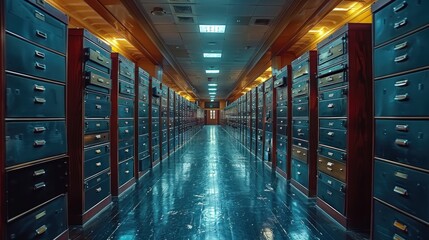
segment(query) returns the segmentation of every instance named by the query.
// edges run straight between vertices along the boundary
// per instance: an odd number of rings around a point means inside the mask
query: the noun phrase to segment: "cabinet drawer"
[[[104,145],[93,146],[95,147],[86,148],[84,152],[84,157],[85,161],[87,161],[92,159],[106,154],[109,155],[110,151],[110,145],[108,144],[102,144]]]
[[[292,85],[292,97],[294,98],[299,96],[308,95],[309,91],[309,85],[308,80],[304,80],[306,81],[301,81]]]
[[[277,134],[286,135],[287,135],[287,127],[286,125],[282,125],[278,124],[277,127]]]
[[[135,64],[127,59],[121,57],[123,56],[120,56],[119,69],[119,73],[121,77],[122,75],[121,79],[123,79],[126,81],[133,83],[135,82]],[[126,79],[122,78],[125,77]],[[127,61],[124,61],[125,60]]]
[[[277,119],[277,124],[278,124],[282,125],[287,126],[287,119]]]
[[[123,98],[118,98],[118,117],[121,118],[133,118],[134,116],[134,101],[129,99]]]
[[[159,132],[159,123],[154,122],[153,124],[152,122],[152,132]]]
[[[139,102],[138,107],[139,107],[138,111],[139,113],[139,117],[143,117],[145,118],[149,117],[149,111],[148,104],[144,102]]]
[[[337,150],[322,146],[320,146],[318,150],[318,154],[323,157],[339,161],[344,162],[346,162],[347,158],[346,152],[341,151]]]
[[[109,120],[85,120],[84,133],[87,134],[94,133],[107,132],[111,129],[110,128]]]
[[[65,117],[65,87],[60,85],[34,80],[24,78],[9,74],[6,74],[6,116],[11,118],[16,117],[39,117],[46,118],[50,117],[63,118]]]
[[[92,118],[109,118],[111,114],[111,107],[110,96],[108,95],[101,94],[89,92],[85,92],[84,98],[85,106],[85,117]]]
[[[383,120],[377,119],[375,129],[375,155],[378,157],[425,169],[429,171],[429,162],[426,156],[426,147],[429,146],[429,139],[427,135],[429,132],[429,122],[426,120]]]
[[[376,48],[374,51],[374,77],[378,77],[395,73],[414,69],[426,66],[429,64],[429,59],[427,56],[429,51],[426,47],[426,42],[422,42],[421,39],[429,39],[429,27],[423,30],[389,44],[380,48]]]
[[[102,154],[98,155],[94,158],[90,159],[85,159],[84,166],[84,178],[86,179],[95,175],[109,168],[110,166],[110,153],[106,153],[108,154]]]
[[[152,147],[152,161],[154,162],[160,160],[160,150],[159,146],[155,146],[157,147]]]
[[[47,121],[43,122],[6,122],[6,134],[5,138],[6,144],[6,166],[10,167],[11,166],[25,163],[39,159],[63,154],[67,153],[66,127],[64,121]]]
[[[85,65],[90,66],[106,73],[109,74],[111,73],[111,60],[110,53],[98,46],[89,41],[85,40],[84,43],[84,47]]]
[[[160,117],[159,112],[159,106],[153,105],[152,106],[152,118],[155,119],[153,118],[158,118]]]
[[[286,136],[282,135],[277,135],[277,142],[282,142],[287,143],[288,140]]]
[[[7,224],[7,239],[54,239],[62,233],[68,228],[67,223],[67,203],[65,195],[61,195],[61,196],[45,204],[25,215]]]
[[[346,180],[346,163],[337,161],[332,159],[326,158],[324,156],[318,155],[318,160],[317,164],[318,170],[323,172],[343,182],[347,181]]]
[[[134,145],[134,138],[130,138],[132,139],[128,139],[121,141],[119,141],[118,148],[120,149],[129,147],[133,145]]]
[[[289,100],[287,98],[288,95],[287,88],[288,87],[278,87],[280,88],[276,88],[277,93],[276,100],[277,98],[277,102],[281,102]]]
[[[347,119],[320,119],[319,122],[319,127],[322,128],[327,128],[343,130],[347,130]]]
[[[308,76],[309,74],[310,69],[309,68],[309,63],[308,59],[297,64],[292,63],[292,78],[294,83],[299,80],[300,80],[300,78],[304,76]]]
[[[277,136],[277,150],[284,152],[286,152],[287,148],[287,142],[285,141],[279,141],[279,136]]]
[[[337,89],[339,90],[329,91],[325,92],[320,95],[319,100],[319,116],[322,117],[341,117],[346,116],[347,112],[347,103],[348,99],[347,96],[347,90],[345,89]]]
[[[405,215],[377,201],[374,201],[374,212],[373,235],[373,239],[386,240],[399,239],[397,240],[407,239],[411,239],[422,240],[426,239],[429,234],[429,228],[428,226]]]
[[[429,2],[418,0],[409,0],[405,1],[399,0],[395,0],[379,11],[374,13],[374,43],[376,46],[391,39],[395,38],[421,27],[427,24],[429,20],[429,16],[425,13],[429,6]]]
[[[125,147],[118,150],[119,162],[125,161],[126,160],[134,156],[134,145],[130,145],[130,146]]]
[[[286,118],[287,116],[287,107],[278,107],[277,110],[277,117],[280,118]]]
[[[382,200],[427,222],[429,222],[429,205],[427,204],[429,201],[429,174],[380,161],[375,159],[374,170],[374,197]]]
[[[5,19],[6,29],[23,37],[28,40],[62,53],[66,54],[67,38],[67,25],[53,16],[57,16],[65,20],[67,16],[45,3],[39,4],[40,1],[25,1],[7,0],[5,3]]]
[[[58,159],[60,160],[51,161],[12,171],[6,172],[6,183],[7,187],[6,196],[8,204],[7,213],[7,219],[10,219],[49,200],[66,192],[68,183],[68,159]]]
[[[345,149],[347,145],[347,131],[334,129],[320,128],[319,131],[319,143],[322,144],[342,149]]]
[[[164,156],[168,154],[168,147],[167,143],[166,143],[162,145],[162,156]]]
[[[59,55],[48,50],[38,47],[19,38],[6,34],[6,60],[6,69],[11,71],[48,79],[65,83],[66,78],[66,61],[65,56]]]
[[[134,84],[124,81],[120,80],[119,83],[119,94],[127,96],[135,96],[135,91]]]
[[[119,173],[118,171],[119,177],[119,186],[121,186],[123,185],[134,177],[134,158],[133,158],[129,160],[121,163],[119,165]]]
[[[418,117],[425,116],[429,116],[429,88],[425,86],[429,79],[429,70],[425,70],[414,73],[402,75],[401,76],[375,81],[375,91],[374,95],[375,105],[375,116],[414,116]]]
[[[144,152],[149,150],[149,136],[147,135],[142,135],[144,136],[139,136],[138,149],[138,151],[139,153]]]
[[[330,61],[347,53],[347,38],[346,34],[340,36],[326,45],[318,49],[318,64],[321,65],[328,65],[324,63],[326,63]]]
[[[340,192],[324,183],[322,181],[318,181],[317,186],[317,194],[318,198],[319,198],[331,206],[335,209],[340,213],[344,215],[345,213],[345,194],[341,192]]]
[[[139,131],[139,135],[147,134],[149,131],[149,119],[139,119],[139,125],[138,127]]]
[[[277,103],[277,107],[286,107],[289,105],[287,103],[289,102],[285,101],[278,101]],[[253,108],[252,109],[253,111]]]
[[[85,197],[85,211],[89,210],[101,201],[110,195],[110,183],[111,181],[110,176],[110,172],[107,171],[92,179],[87,181],[86,180],[84,185]]]
[[[305,120],[294,120],[292,121],[293,127],[292,126],[293,135],[291,135],[295,138],[303,139],[304,140],[308,140],[309,136],[309,126],[308,128],[309,121]]]
[[[347,75],[347,65],[345,64],[342,64],[335,66],[325,70],[319,72],[318,85],[319,89],[325,89],[329,87],[330,88],[346,84],[348,80]]]
[[[309,106],[308,97],[302,97],[304,98],[294,99],[293,101],[292,116],[295,117],[305,117],[309,116]]]
[[[308,159],[307,158],[307,149],[305,148],[294,145],[292,145],[292,158],[293,158],[300,161],[304,163],[307,163]]]
[[[268,132],[272,132],[273,128],[272,130],[272,124],[270,123],[265,123],[265,131]]]
[[[346,184],[322,172],[318,172],[318,181],[319,181],[327,185],[337,191],[345,194],[346,192]]]
[[[85,146],[89,146],[91,145],[104,143],[109,141],[110,138],[109,133],[98,133],[96,134],[92,134],[84,135],[84,144]]]
[[[305,187],[308,188],[309,183],[308,170],[308,165],[294,159],[292,159],[291,173],[291,177]]]
[[[148,90],[147,86],[139,86],[139,100],[144,101],[146,103],[148,103],[149,99],[149,88]]]
[[[100,91],[107,94],[109,93],[112,86],[110,75],[107,74],[92,68],[86,67],[85,69],[84,76],[86,83],[86,88],[89,89],[96,91]]]
[[[139,170],[142,171],[147,169],[150,168],[151,164],[151,160],[150,157],[149,152],[141,152],[143,153],[139,153]]]
[[[120,141],[128,139],[133,137],[134,135],[134,126],[130,126],[126,127],[120,127],[119,126],[118,131],[119,137],[118,135],[119,141]]]

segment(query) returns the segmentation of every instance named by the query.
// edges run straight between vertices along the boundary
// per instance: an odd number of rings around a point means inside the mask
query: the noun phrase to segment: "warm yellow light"
[[[338,11],[347,12],[354,8],[358,3],[356,2],[352,4],[346,8],[342,7],[337,7],[332,10],[334,11]]]

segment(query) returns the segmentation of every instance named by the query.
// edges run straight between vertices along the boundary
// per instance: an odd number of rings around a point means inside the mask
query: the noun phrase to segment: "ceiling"
[[[207,83],[218,83],[216,99],[226,99],[237,84],[240,76],[250,61],[268,38],[281,14],[291,0],[136,0],[145,16],[149,21],[157,35],[183,71],[193,88],[194,94],[201,99],[209,99]],[[199,33],[199,24],[204,25],[226,25],[225,33]],[[213,53],[222,53],[222,57],[218,59],[202,57],[204,52]],[[155,8],[161,8],[166,12],[162,15],[150,14]],[[205,69],[220,69],[220,74],[206,74]]]

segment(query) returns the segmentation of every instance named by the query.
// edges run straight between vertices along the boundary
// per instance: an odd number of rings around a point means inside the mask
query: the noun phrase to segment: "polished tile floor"
[[[270,171],[265,165],[260,162],[219,126],[206,126],[183,148],[178,151],[142,178],[133,190],[129,191],[95,219],[83,228],[77,227],[71,228],[71,239],[118,239],[122,240],[141,239],[287,239],[297,240],[318,239],[366,239],[362,235],[344,230],[316,207],[313,200],[308,200],[287,184],[285,180]]]

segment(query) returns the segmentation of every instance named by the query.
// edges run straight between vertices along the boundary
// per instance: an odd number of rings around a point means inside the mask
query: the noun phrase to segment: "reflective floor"
[[[186,146],[164,161],[151,172],[144,176],[134,189],[126,193],[109,208],[83,228],[77,227],[71,229],[71,239],[119,239],[124,240],[137,239],[244,239],[366,239],[357,233],[346,231],[315,206],[314,200],[308,200],[301,195],[282,178],[273,173],[265,166],[233,139],[219,126],[205,126]]]

